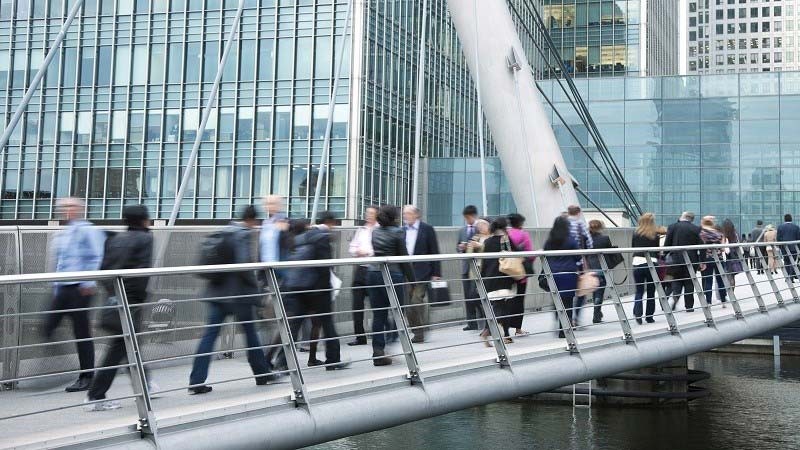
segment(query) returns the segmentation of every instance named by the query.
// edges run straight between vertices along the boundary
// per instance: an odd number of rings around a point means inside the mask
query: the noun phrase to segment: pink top
[[[532,251],[533,247],[530,235],[524,230],[510,227],[506,230],[513,248],[520,251]],[[527,282],[527,278],[524,278],[518,283],[523,284]],[[536,259],[533,257],[527,258],[532,261]]]

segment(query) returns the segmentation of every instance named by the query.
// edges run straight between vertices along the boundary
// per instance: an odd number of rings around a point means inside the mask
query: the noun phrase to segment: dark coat
[[[678,246],[701,245],[700,232],[701,228],[687,221],[678,221],[668,227],[664,247]],[[686,278],[687,274],[684,266],[672,266],[667,269],[669,274],[679,278]],[[701,250],[687,250],[690,261],[695,265],[695,271],[700,267],[698,265],[701,260]],[[673,256],[677,258],[677,262],[684,263],[682,252],[678,252]]]
[[[438,242],[434,228],[430,225],[424,222],[420,221],[414,249],[414,256],[427,255],[439,255]],[[441,266],[439,261],[425,262],[413,263],[414,272],[416,280],[421,281],[427,281],[434,277],[441,277]]]
[[[126,231],[109,236],[105,244],[104,256],[99,270],[115,270],[148,268],[152,267],[153,235],[145,228],[130,228]],[[126,295],[130,303],[141,303],[146,300],[149,277],[123,278]],[[114,281],[110,279],[105,279],[101,283],[109,295],[115,295]]]
[[[373,229],[372,236],[372,241],[374,256],[378,257],[397,256],[408,256],[405,241],[405,234],[403,230],[395,226],[389,226],[387,227],[377,227]],[[392,264],[389,266],[391,271],[401,271],[409,282],[416,281],[413,270],[410,264]],[[372,264],[368,267],[370,271],[380,271],[380,264]]]
[[[321,265],[312,268],[294,268],[286,269],[286,273],[284,277],[286,282],[292,284],[292,280],[297,280],[289,289],[316,290],[331,289],[330,276],[330,266],[325,265]],[[309,259],[318,260],[327,260],[332,259],[332,251],[330,241],[330,232],[319,228],[313,228],[295,237],[293,241],[293,249],[288,258],[290,261],[300,260],[295,258],[295,253],[299,247],[309,245],[313,247],[313,254]]]
[[[512,289],[515,283],[514,279],[508,276],[499,271],[499,260],[496,258],[482,259],[481,275],[484,280],[484,284],[487,292],[497,291],[503,289]],[[485,240],[483,252],[487,253],[500,252],[501,248],[502,236],[494,235]]]
[[[217,302],[231,302],[249,304],[259,303],[260,298],[256,295],[261,292],[254,270],[247,271],[227,272],[217,281],[209,282],[203,296],[207,298],[230,297],[210,300]],[[231,233],[229,241],[233,248],[234,259],[232,264],[257,262],[257,255],[253,254],[255,235],[253,230],[238,223],[232,223],[225,230]]]
[[[800,228],[795,224],[791,222],[785,222],[777,227],[777,242],[783,242],[796,241],[800,240]],[[790,246],[784,246],[783,249],[784,252],[791,252],[795,254],[797,245],[792,245]]]
[[[593,243],[593,249],[604,249],[613,247],[612,243],[609,237],[606,235],[598,233],[592,233],[591,235]],[[588,269],[597,270],[601,270],[602,266],[599,259],[601,255],[587,255],[586,258]]]

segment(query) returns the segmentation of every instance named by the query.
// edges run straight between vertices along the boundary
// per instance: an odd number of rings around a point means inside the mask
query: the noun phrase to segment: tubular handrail
[[[117,278],[187,275],[254,270],[329,267],[376,264],[398,264],[403,263],[460,261],[476,259],[491,259],[511,256],[507,252],[500,253],[474,253],[354,258],[344,258],[324,260],[292,261],[264,263],[250,263],[219,265],[202,265],[136,269],[50,273],[8,275],[0,276],[0,285],[27,283],[103,280]],[[530,258],[554,256],[583,256],[613,254],[624,254],[637,252],[648,253],[655,253],[679,251],[726,249],[775,246],[800,246],[800,241],[737,243],[685,246],[565,250],[540,250],[512,252],[513,256]]]

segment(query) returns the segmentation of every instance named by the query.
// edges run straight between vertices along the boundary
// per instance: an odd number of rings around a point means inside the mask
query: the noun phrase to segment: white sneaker
[[[150,393],[150,398],[157,398],[161,396],[161,394],[159,393],[155,393],[161,390],[160,386],[154,381],[152,380],[148,380],[147,384],[149,395]]]
[[[93,412],[106,411],[118,409],[122,408],[121,402],[117,400],[104,401],[93,403],[88,403],[91,401],[87,399],[83,401],[85,402],[84,410],[88,412]]]

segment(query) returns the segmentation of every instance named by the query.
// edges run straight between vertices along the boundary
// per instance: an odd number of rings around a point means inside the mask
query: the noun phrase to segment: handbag
[[[623,263],[624,259],[623,255],[620,253],[612,253],[604,255],[609,269],[612,269]],[[612,246],[612,248],[619,248],[616,246]]]
[[[522,280],[527,276],[523,262],[524,258],[518,257],[502,257],[498,259],[499,267],[499,271],[504,274],[509,276],[516,281]],[[501,252],[505,253],[507,252],[511,252],[510,244],[506,235],[501,242]],[[504,245],[506,249],[502,249]]]
[[[543,290],[544,291],[550,291],[549,283],[548,282],[547,277],[544,272],[545,271],[541,271],[537,278],[539,288]]]
[[[437,307],[438,306],[448,306],[451,301],[448,285],[446,281],[431,281],[430,284],[431,291],[430,300],[431,306]]]
[[[510,289],[501,289],[493,291],[487,293],[488,299],[491,301],[497,301],[509,299],[514,297],[515,293]]]
[[[598,277],[592,272],[584,272],[578,276],[577,287],[575,295],[579,297],[586,297],[591,295],[599,288],[600,282]]]

